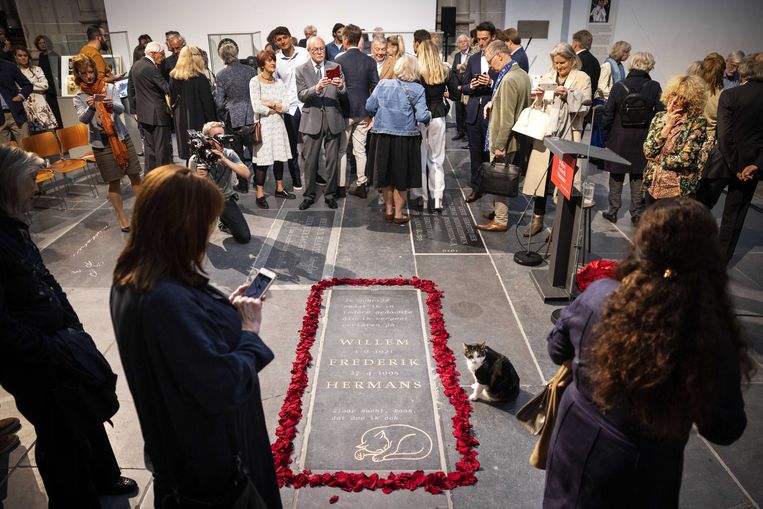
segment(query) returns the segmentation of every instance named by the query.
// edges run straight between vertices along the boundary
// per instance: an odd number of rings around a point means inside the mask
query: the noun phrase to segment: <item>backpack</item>
[[[625,90],[627,95],[619,105],[618,110],[622,127],[634,128],[637,127],[647,127],[651,121],[653,114],[653,106],[648,98],[640,92],[650,82],[646,82],[638,91],[632,91],[621,81],[620,83]]]

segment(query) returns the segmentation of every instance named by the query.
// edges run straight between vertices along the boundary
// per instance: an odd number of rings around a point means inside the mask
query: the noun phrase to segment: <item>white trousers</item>
[[[356,162],[357,176],[357,183],[362,184],[366,182],[367,178],[365,174],[366,164],[366,144],[367,134],[369,130],[367,118],[364,117],[360,118],[353,118],[347,119],[345,126],[345,131],[340,148],[340,172],[338,185],[342,187],[346,186],[347,148],[347,144],[351,141],[353,154]]]
[[[419,124],[422,137],[421,150],[422,188],[411,190],[412,197],[422,196],[424,200],[433,199],[442,200],[443,193],[445,188],[445,177],[443,164],[445,157],[446,116],[431,119],[430,124],[426,126]],[[427,178],[427,166],[430,170]]]

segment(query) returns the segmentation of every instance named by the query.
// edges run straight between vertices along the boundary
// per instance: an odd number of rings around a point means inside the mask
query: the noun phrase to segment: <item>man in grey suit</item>
[[[306,210],[314,203],[316,196],[315,192],[318,164],[322,143],[325,147],[327,182],[324,197],[328,208],[337,208],[336,198],[338,173],[340,161],[340,144],[345,125],[338,97],[346,95],[343,75],[338,64],[325,60],[325,43],[322,38],[316,36],[309,39],[306,45],[312,59],[296,68],[296,81],[298,100],[304,103],[298,131],[303,135],[303,152],[305,188],[299,210]],[[328,78],[327,73],[338,67],[340,71],[339,77]]]
[[[135,115],[144,136],[145,156],[144,172],[146,173],[159,166],[172,163],[171,127],[171,121],[166,98],[169,93],[169,86],[162,76],[159,66],[164,58],[164,54],[161,45],[154,41],[147,44],[145,50],[145,57],[134,63],[130,71],[128,86],[128,96],[131,110]]]

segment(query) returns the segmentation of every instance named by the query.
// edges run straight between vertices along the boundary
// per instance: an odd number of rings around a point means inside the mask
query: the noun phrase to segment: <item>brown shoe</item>
[[[21,427],[20,420],[14,417],[0,419],[0,435],[4,435],[11,434],[17,432]]]
[[[394,219],[394,213],[390,214],[386,214],[385,212],[385,219],[387,223],[392,223]]]
[[[350,185],[346,192],[351,195],[364,199],[367,197],[368,191],[366,183],[358,184],[357,181]]]
[[[4,456],[8,454],[14,450],[20,445],[20,441],[17,435],[13,434],[7,434],[3,435],[0,435],[0,457]]]
[[[482,193],[476,192],[472,192],[465,200],[466,203],[472,203],[478,200],[483,196]]]
[[[537,215],[533,214],[531,223],[528,227],[523,233],[523,237],[531,237],[539,233],[544,230],[544,215]]]
[[[491,211],[484,211],[486,212],[482,212],[482,217],[490,221],[494,220],[495,216],[495,212]]]
[[[410,221],[410,216],[408,215],[403,214],[400,218],[394,217],[393,218],[393,223],[397,225],[403,225]]]
[[[494,221],[489,222],[491,223],[479,224],[475,227],[481,231],[498,232],[506,232],[508,229],[508,225],[497,223]]]

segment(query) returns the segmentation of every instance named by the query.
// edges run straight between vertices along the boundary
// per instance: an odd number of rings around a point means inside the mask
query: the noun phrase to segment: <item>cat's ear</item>
[[[486,341],[482,341],[479,345],[480,347],[484,349],[486,346]]]
[[[462,343],[464,348],[465,353],[468,349],[469,349],[470,345],[466,343]]]

